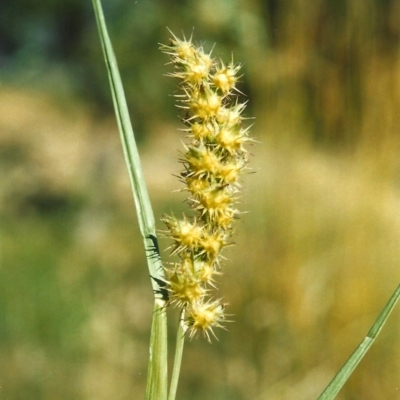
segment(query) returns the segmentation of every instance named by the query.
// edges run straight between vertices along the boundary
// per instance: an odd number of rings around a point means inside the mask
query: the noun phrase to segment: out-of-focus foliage
[[[242,208],[251,212],[242,215],[221,283],[222,291],[235,320],[211,347],[206,341],[194,340],[185,348],[179,399],[315,399],[361,339],[399,282],[400,238],[400,130],[400,3],[395,0],[338,1],[274,0],[139,0],[102,2],[127,93],[134,127],[141,141],[142,159],[156,215],[171,211],[179,215],[184,195],[170,192],[181,187],[172,175],[181,169],[176,160],[182,136],[173,99],[174,83],[161,75],[171,71],[157,45],[169,39],[167,28],[193,36],[214,53],[243,63],[244,78],[240,88],[249,97],[248,115],[256,118],[252,133],[261,143],[253,147],[255,174],[246,177]],[[15,399],[143,399],[151,313],[152,295],[119,140],[112,112],[110,94],[91,4],[76,0],[31,2],[22,0],[1,3],[0,26],[0,397]],[[378,340],[341,393],[339,399],[397,399],[400,362],[399,313],[396,309]],[[173,341],[178,317],[172,312],[170,337]]]

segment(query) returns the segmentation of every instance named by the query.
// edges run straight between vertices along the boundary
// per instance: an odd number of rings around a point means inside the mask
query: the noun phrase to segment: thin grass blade
[[[168,400],[175,400],[180,372],[183,352],[185,337],[185,333],[187,328],[185,324],[185,309],[182,309],[180,316],[180,321],[176,339],[175,355],[174,360],[172,375],[169,392]]]
[[[168,393],[167,370],[167,356],[166,345],[164,340],[167,336],[167,319],[166,310],[160,300],[156,300],[154,304],[151,333],[149,358],[147,383],[145,400],[166,400]]]
[[[158,245],[155,228],[155,220],[146,187],[139,156],[131,123],[122,83],[113,49],[108,33],[100,0],[92,0],[99,32],[100,39],[104,54],[119,131],[138,217],[139,226],[146,250],[150,249],[152,253],[147,256],[148,266],[155,298],[150,345],[150,351],[146,398],[151,399],[163,400],[167,398],[167,338],[165,302],[165,289],[159,284],[163,282],[164,275],[161,260],[159,256]]]
[[[155,220],[148,194],[133,131],[123,87],[112,45],[108,34],[100,0],[93,0],[93,4],[97,21],[101,43],[104,53],[105,61],[108,73],[113,101],[124,154],[134,198],[138,217],[139,226],[144,240],[144,244],[146,248],[150,248],[154,247],[154,241],[150,237],[156,238],[155,225]],[[157,257],[148,257],[150,275],[157,278],[163,278],[163,270],[161,267],[161,260]],[[152,279],[152,284],[155,291],[159,289],[157,282]]]
[[[400,284],[395,291],[371,328],[367,335],[330,383],[320,396],[319,395],[318,400],[330,400],[335,398],[335,397],[348,379],[354,370],[371,346],[378,335],[390,314],[400,297]]]

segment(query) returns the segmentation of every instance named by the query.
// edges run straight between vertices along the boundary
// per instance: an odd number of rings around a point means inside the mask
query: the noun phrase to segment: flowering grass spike
[[[172,255],[178,255],[179,261],[165,268],[167,277],[166,284],[171,302],[185,310],[185,323],[191,338],[202,332],[210,342],[210,333],[215,336],[213,328],[224,326],[226,304],[212,298],[210,294],[211,289],[216,289],[215,276],[221,274],[222,250],[231,244],[232,224],[240,212],[236,209],[237,197],[240,188],[239,175],[247,168],[248,155],[244,145],[251,140],[248,136],[249,127],[244,127],[242,114],[247,104],[240,102],[238,97],[240,93],[236,86],[239,79],[240,66],[232,62],[226,65],[223,61],[214,59],[210,53],[205,53],[202,47],[194,45],[191,38],[180,40],[174,34],[169,45],[162,45],[161,50],[170,56],[174,71],[167,75],[180,80],[180,94],[176,95],[178,105],[185,113],[184,122],[187,127],[183,130],[191,141],[186,145],[180,161],[183,165],[183,170],[180,174],[180,179],[189,193],[187,201],[193,211],[193,216],[184,216],[179,219],[174,216],[162,216],[167,228],[166,235],[173,240]]]

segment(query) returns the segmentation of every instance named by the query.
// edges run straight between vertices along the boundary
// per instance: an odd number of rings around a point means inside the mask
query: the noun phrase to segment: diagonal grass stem
[[[174,362],[170,387],[169,391],[168,400],[175,400],[180,372],[183,351],[185,338],[185,333],[187,329],[185,322],[185,309],[182,309],[180,316],[180,320],[179,327],[177,332],[175,353]]]
[[[116,116],[122,145],[137,212],[139,225],[143,239],[145,249],[152,248],[158,249],[155,227],[155,220],[147,191],[137,148],[121,79],[112,45],[108,33],[100,0],[93,0],[93,5],[99,32],[100,39],[104,54]],[[161,298],[163,293],[158,283],[164,278],[160,257],[148,256],[147,260],[152,286],[155,296],[151,336],[150,341],[150,351],[146,395],[147,400],[152,399],[163,400],[167,398],[167,337],[165,301]]]
[[[380,332],[390,314],[400,297],[400,285],[399,285],[381,312],[377,319],[364,339],[336,375],[324,391],[318,398],[318,400],[333,400],[338,393],[369,349]]]

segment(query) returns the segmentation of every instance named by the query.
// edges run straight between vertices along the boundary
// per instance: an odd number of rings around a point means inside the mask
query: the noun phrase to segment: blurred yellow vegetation
[[[195,340],[185,349],[179,398],[191,398],[279,400],[316,398],[361,340],[400,280],[400,54],[393,42],[385,43],[374,23],[375,2],[348,2],[346,17],[335,19],[327,5],[318,10],[309,2],[288,0],[286,12],[276,16],[272,39],[266,33],[272,31],[260,23],[260,0],[241,6],[246,12],[236,14],[238,35],[241,54],[234,55],[243,60],[255,123],[251,135],[261,142],[249,148],[255,174],[244,175],[243,208],[250,212],[241,216],[234,235],[238,245],[227,251],[226,275],[220,285],[229,302],[234,321],[212,346]],[[0,172],[3,180],[0,187],[2,272],[3,342],[0,357],[0,384],[6,397],[15,398],[14,393],[40,393],[33,399],[62,399],[61,390],[86,400],[143,398],[152,296],[135,218],[128,180],[113,116],[94,117],[87,105],[64,103],[50,94],[2,85],[0,95]],[[398,340],[400,324],[399,309],[395,310],[377,341],[337,399],[399,399],[400,346]],[[171,192],[176,189],[177,151],[169,143],[179,143],[178,123],[153,118],[140,149],[144,169],[156,216],[171,210],[178,213],[182,205]],[[398,35],[399,7],[392,1],[391,15],[386,16],[389,35]],[[68,207],[56,218],[47,207],[58,207],[60,201]],[[56,291],[38,285],[42,272]],[[196,12],[206,11],[205,2],[200,2]],[[217,29],[213,18],[208,29]],[[54,303],[46,314],[41,309]],[[57,338],[48,338],[49,329]]]

